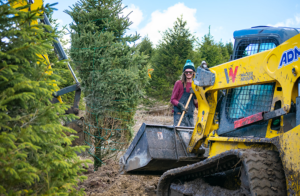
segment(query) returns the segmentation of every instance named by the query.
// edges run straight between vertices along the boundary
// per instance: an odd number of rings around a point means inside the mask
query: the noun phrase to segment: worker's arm
[[[198,103],[197,99],[194,99],[194,104],[197,109],[198,107]]]
[[[175,106],[178,106],[179,101],[182,95],[180,92],[180,87],[182,87],[182,82],[178,80],[175,84],[173,90],[170,102]]]

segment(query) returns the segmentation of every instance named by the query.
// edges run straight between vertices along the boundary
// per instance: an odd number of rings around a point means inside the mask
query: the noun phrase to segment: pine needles
[[[83,180],[85,176],[78,176],[83,170],[81,164],[87,163],[77,157],[76,152],[84,151],[85,147],[71,147],[70,145],[75,136],[66,137],[66,132],[74,132],[72,129],[62,126],[60,122],[64,119],[72,120],[76,117],[73,115],[64,115],[65,111],[69,107],[64,104],[53,104],[49,101],[52,99],[51,93],[57,89],[55,85],[59,79],[59,76],[54,74],[50,75],[45,73],[49,67],[49,63],[43,57],[52,50],[52,43],[57,35],[54,33],[45,32],[45,29],[50,29],[51,27],[41,24],[29,25],[38,19],[42,19],[39,13],[52,8],[49,6],[26,12],[20,10],[27,9],[29,5],[16,8],[11,7],[9,3],[1,1],[0,8],[0,94],[0,194],[9,195],[22,195],[26,194],[33,195],[58,194],[77,194],[82,195],[83,191],[76,190],[77,180]],[[10,1],[11,4],[16,1]]]

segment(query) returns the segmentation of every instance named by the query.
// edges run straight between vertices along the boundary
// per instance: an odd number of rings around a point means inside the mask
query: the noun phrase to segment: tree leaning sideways
[[[84,176],[79,176],[83,170],[81,164],[85,162],[77,157],[76,152],[84,151],[85,147],[71,147],[71,142],[75,136],[68,137],[65,133],[75,131],[61,125],[61,121],[74,119],[75,115],[64,115],[67,105],[58,103],[53,105],[50,101],[52,92],[56,90],[55,85],[60,78],[56,74],[49,75],[49,64],[43,56],[51,51],[54,39],[57,35],[48,31],[52,31],[51,27],[43,24],[29,25],[38,19],[42,19],[40,14],[45,8],[23,12],[22,9],[28,10],[28,6],[14,8],[6,1],[0,1],[0,79],[0,195],[27,195],[74,194],[84,195],[83,190],[79,191],[75,189],[79,179],[83,180]],[[13,3],[16,1],[12,0],[9,3]]]
[[[140,53],[138,49],[133,43],[141,37],[138,35],[125,35],[126,31],[132,23],[127,16],[123,16],[122,12],[124,8],[120,0],[81,0],[72,6],[69,11],[66,11],[72,18],[74,22],[70,25],[71,31],[71,57],[77,68],[82,81],[81,86],[85,95],[86,107],[86,115],[84,121],[84,128],[87,144],[91,146],[90,154],[94,157],[94,166],[95,170],[102,165],[103,160],[115,156],[126,146],[133,135],[132,127],[134,123],[133,117],[135,113],[139,100],[143,94],[143,89],[149,79],[147,75],[147,70],[149,69],[147,56]]]

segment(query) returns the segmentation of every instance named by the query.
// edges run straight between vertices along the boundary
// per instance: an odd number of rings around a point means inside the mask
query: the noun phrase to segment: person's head
[[[203,68],[207,68],[208,67],[206,61],[202,61],[201,66]]]
[[[191,60],[188,59],[185,64],[183,68],[183,72],[185,72],[186,69],[192,69],[195,73],[195,69],[193,61],[192,63]]]
[[[195,68],[193,62],[190,61],[192,60],[187,60],[183,68],[183,72],[181,76],[181,81],[184,83],[186,83],[187,78],[188,79],[192,79],[194,77],[195,73]]]

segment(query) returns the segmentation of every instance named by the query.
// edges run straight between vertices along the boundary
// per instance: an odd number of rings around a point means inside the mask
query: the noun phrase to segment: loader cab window
[[[273,39],[257,39],[253,40],[241,40],[236,49],[234,59],[236,59],[248,56],[261,52],[274,48],[278,45],[278,44],[277,40]]]
[[[227,119],[233,121],[239,119],[244,118],[257,113],[270,111],[273,99],[274,89],[275,84],[271,83],[272,84],[251,85],[227,90],[226,113]],[[236,59],[248,56],[271,49],[276,47],[278,44],[277,40],[273,39],[264,39],[248,39],[240,41],[236,49],[234,59]]]
[[[247,117],[251,115],[256,114],[260,112],[266,112],[270,111],[273,99],[274,89],[275,83],[270,83],[272,84],[251,85],[228,90],[226,105],[227,118],[234,121],[235,120]]]

